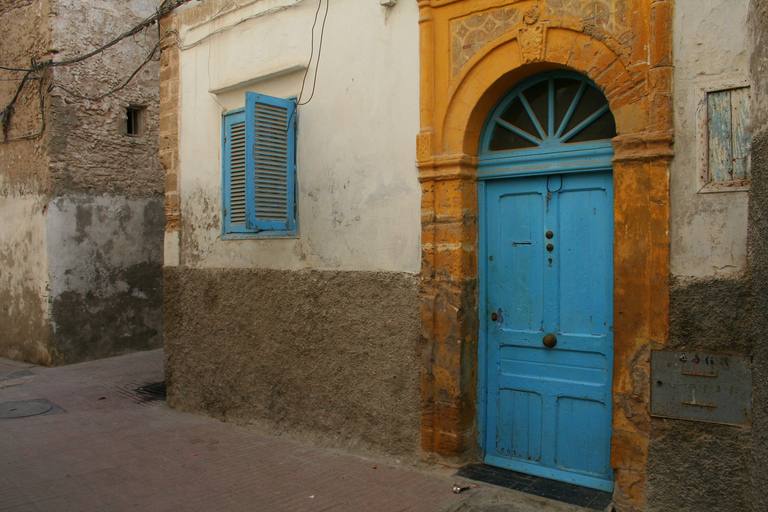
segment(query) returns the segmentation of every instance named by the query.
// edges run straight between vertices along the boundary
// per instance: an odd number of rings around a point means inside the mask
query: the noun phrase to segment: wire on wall
[[[310,58],[302,82],[302,86],[298,97],[297,104],[299,106],[308,104],[312,99],[314,95],[316,86],[316,82],[321,54],[323,41],[324,31],[329,9],[329,0],[326,0],[326,7],[321,28],[318,50],[317,60],[313,77],[312,91],[309,99],[305,102],[301,101],[304,92],[305,84],[311,65],[314,54],[314,33],[322,3],[322,0],[319,1],[311,31],[312,35]]]
[[[123,89],[156,54],[164,38],[160,38],[158,42],[152,47],[144,61],[122,82],[116,87],[105,93],[92,97],[85,96],[69,89],[57,83],[46,73],[49,68],[69,66],[83,62],[101,53],[114,46],[123,40],[143,31],[183,4],[187,3],[192,0],[164,0],[154,13],[130,29],[101,46],[83,55],[59,61],[47,60],[38,63],[33,57],[28,68],[5,66],[0,66],[0,70],[15,72],[23,72],[24,76],[19,79],[20,82],[12,99],[0,112],[0,126],[3,136],[1,143],[5,143],[17,140],[25,140],[39,137],[45,130],[45,114],[44,103],[45,95],[51,92],[54,88],[58,88],[68,94],[81,99],[96,101]],[[39,81],[38,95],[40,99],[41,121],[41,129],[37,133],[9,139],[8,134],[10,127],[10,122],[16,105],[26,84],[35,80]]]
[[[296,101],[297,107],[292,112],[288,120],[287,127],[290,127],[299,105],[300,106],[307,105],[313,99],[316,88],[317,75],[319,70],[319,65],[321,54],[325,25],[327,20],[330,0],[326,0],[326,6],[321,27],[317,56],[313,78],[312,91],[309,98],[303,102],[301,100],[303,96],[307,77],[311,66],[314,55],[314,34],[323,0],[319,0],[311,31],[311,46],[310,57],[302,81],[300,92]]]

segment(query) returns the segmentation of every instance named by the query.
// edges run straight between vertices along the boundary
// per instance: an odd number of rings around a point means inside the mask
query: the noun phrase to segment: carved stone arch
[[[422,259],[421,282],[422,364],[422,450],[441,456],[472,458],[479,453],[476,424],[478,322],[478,206],[476,176],[478,144],[483,123],[497,101],[517,83],[531,75],[551,69],[570,69],[589,77],[606,94],[619,134],[614,139],[614,336],[613,425],[611,459],[615,480],[614,502],[618,510],[644,511],[647,455],[649,443],[649,350],[664,347],[668,335],[669,215],[669,162],[672,152],[671,37],[666,21],[672,19],[669,0],[616,0],[626,6],[628,32],[621,35],[621,44],[611,35],[572,20],[530,17],[488,42],[458,66],[450,59],[452,22],[477,15],[479,6],[491,3],[471,0],[419,0],[421,68],[421,128],[417,140],[417,157],[422,187]],[[494,0],[493,9],[512,8],[528,13],[540,3],[533,0]]]
[[[616,44],[606,37],[599,39],[585,33],[582,27],[548,27],[541,51],[542,60],[524,63],[518,31],[513,31],[491,42],[471,58],[453,80],[448,91],[449,99],[442,128],[442,146],[448,154],[476,155],[479,131],[488,113],[497,100],[517,83],[531,75],[550,69],[570,69],[591,78],[605,94],[615,118],[619,135],[633,133],[638,127],[647,125],[648,119],[637,114],[647,112],[648,93],[646,80],[639,73],[634,76],[629,72],[626,57],[617,52]]]

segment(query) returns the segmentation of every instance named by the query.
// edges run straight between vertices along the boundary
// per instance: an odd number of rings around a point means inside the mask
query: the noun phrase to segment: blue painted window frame
[[[222,120],[222,197],[223,207],[222,239],[259,238],[284,238],[297,236],[296,172],[297,128],[296,104],[294,100],[278,98],[257,93],[247,92],[245,100],[245,107],[225,113]],[[233,139],[244,146],[233,156]]]
[[[568,140],[610,109],[607,102],[581,123],[567,133],[563,133],[578,102],[581,98],[586,87],[593,87],[602,93],[595,83],[579,73],[563,70],[539,73],[523,81],[514,87],[498,101],[484,123],[480,139],[479,152],[478,179],[485,179],[546,174],[554,172],[562,173],[607,170],[612,169],[613,148],[610,138],[585,142],[569,143]],[[532,138],[526,133],[515,132],[523,137],[536,143],[538,147],[497,151],[490,151],[490,144],[494,128],[502,115],[514,100],[528,89],[544,81],[549,81],[548,118],[545,126],[535,119],[529,106],[523,102],[538,132]],[[553,89],[553,81],[559,78],[566,78],[582,82],[581,90],[558,127],[554,126],[553,109],[554,98]]]

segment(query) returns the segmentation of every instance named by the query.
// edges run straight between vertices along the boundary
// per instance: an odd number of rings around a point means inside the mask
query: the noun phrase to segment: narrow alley
[[[282,436],[276,437],[202,416],[179,412],[166,407],[164,400],[134,390],[163,379],[162,349],[57,368],[44,368],[0,358],[0,510],[4,512],[39,511],[51,512],[132,511],[150,512],[173,511],[442,511],[579,512],[585,509],[482,484],[459,494],[451,492],[454,482],[466,487],[474,482],[452,476],[454,469],[423,469],[413,463],[369,454],[362,456],[318,447]]]

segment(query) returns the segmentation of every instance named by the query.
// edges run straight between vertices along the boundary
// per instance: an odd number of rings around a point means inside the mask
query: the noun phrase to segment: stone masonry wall
[[[36,75],[23,88],[11,116],[7,118],[7,132],[0,135],[0,356],[46,364],[51,361],[47,345],[48,335],[47,310],[47,267],[45,240],[45,220],[48,155],[46,149],[46,138],[40,134],[44,119],[40,107],[40,77]],[[41,0],[1,0],[0,8],[0,66],[24,68],[29,66],[32,58],[41,59],[50,58],[49,15],[49,2]],[[0,111],[7,106],[15,94],[24,72],[0,70]]]
[[[162,346],[162,239],[164,227],[163,188],[164,179],[158,156],[159,50],[124,88],[101,99],[83,99],[74,95],[96,98],[119,86],[144,61],[158,43],[157,30],[151,27],[82,63],[56,69],[53,78],[57,86],[51,100],[50,169],[47,242],[50,265],[50,299],[54,362],[67,363]],[[57,61],[83,54],[101,46],[152,14],[161,1],[52,0],[52,43],[58,51]],[[138,134],[127,134],[127,107],[139,107]]]

